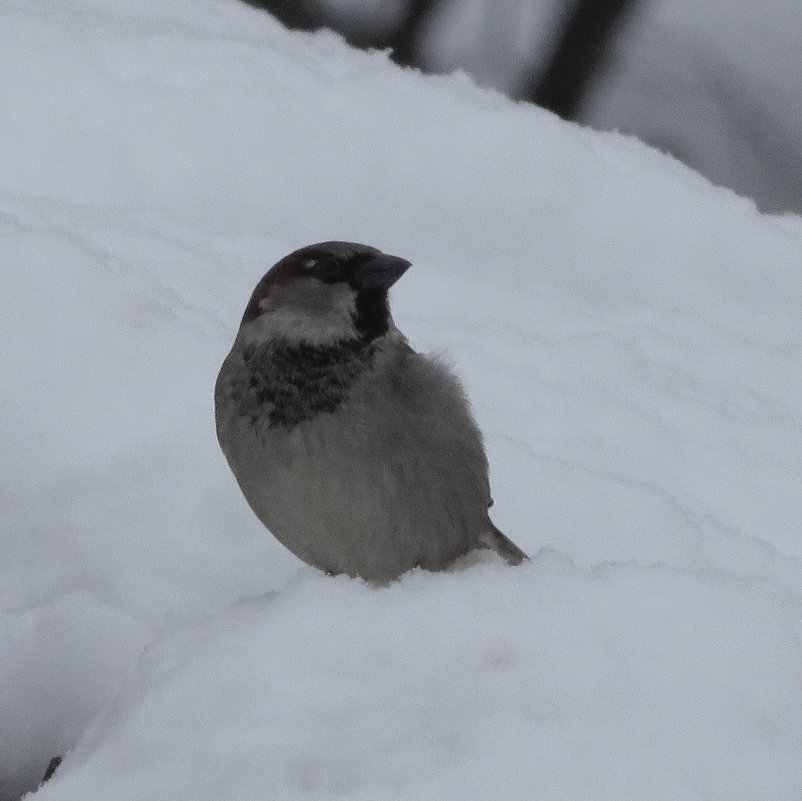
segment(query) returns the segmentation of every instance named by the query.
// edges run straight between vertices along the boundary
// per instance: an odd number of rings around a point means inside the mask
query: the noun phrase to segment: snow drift
[[[591,132],[474,87],[462,76],[434,78],[398,69],[382,54],[353,52],[332,34],[296,35],[234,0],[0,2],[0,210],[6,267],[0,273],[2,361],[0,620],[0,799],[8,801],[35,787],[52,755],[66,752],[64,763],[38,794],[44,799],[486,799],[787,799],[802,792],[802,547],[799,536],[802,433],[802,222],[759,215],[753,205],[632,139]],[[216,446],[210,405],[213,382],[252,286],[275,260],[298,246],[326,239],[360,240],[415,262],[391,297],[396,320],[417,348],[447,354],[463,378],[488,441],[498,525],[535,557],[518,570],[492,562],[445,574],[413,573],[385,590],[316,574],[281,549],[250,514]]]

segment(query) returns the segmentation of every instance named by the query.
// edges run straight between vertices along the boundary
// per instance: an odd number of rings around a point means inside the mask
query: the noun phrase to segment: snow
[[[633,139],[590,131],[475,87],[463,76],[429,77],[394,67],[383,54],[357,53],[330,34],[296,35],[235,0],[0,1],[0,216],[6,267],[0,274],[2,360],[0,498],[0,800],[9,801],[35,787],[52,755],[66,753],[64,763],[37,795],[43,799],[533,799],[784,799],[802,794],[802,544],[799,537],[801,468],[802,220],[769,215]],[[393,293],[395,319],[417,348],[446,355],[463,377],[488,442],[497,525],[534,557],[515,570],[490,559],[444,574],[412,573],[384,590],[314,572],[282,549],[251,515],[217,447],[211,406],[213,383],[252,287],[269,265],[294,248],[327,238],[360,240],[415,262]]]
[[[761,208],[768,211],[802,211],[801,170],[802,140],[797,87],[802,68],[799,45],[800,5],[786,0],[766,0],[757,5],[736,0],[648,0],[630,17],[616,46],[611,70],[599,82],[583,113],[583,120],[595,127],[623,129],[670,151],[714,180],[756,199]]]
[[[632,3],[618,28],[604,63],[579,111],[579,120],[596,128],[622,130],[668,151],[712,180],[754,199],[763,211],[802,212],[802,116],[799,112],[798,89],[802,66],[799,43],[800,4],[791,0],[761,0],[760,4],[733,0],[642,0]],[[493,86],[519,97],[527,95],[527,87],[548,62],[573,0],[449,0],[436,5],[421,44],[423,63],[440,71],[464,68],[483,85]],[[336,0],[363,9],[355,0]],[[319,0],[326,6],[335,5],[335,0]]]

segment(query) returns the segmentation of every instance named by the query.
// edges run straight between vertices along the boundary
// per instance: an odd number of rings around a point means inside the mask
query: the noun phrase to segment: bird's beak
[[[377,288],[388,289],[402,276],[411,265],[409,261],[401,258],[384,254],[379,254],[360,265],[355,272],[352,279],[359,290]]]

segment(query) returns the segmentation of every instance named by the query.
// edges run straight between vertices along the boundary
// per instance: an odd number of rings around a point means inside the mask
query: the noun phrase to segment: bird
[[[246,307],[232,348],[222,364],[215,385],[215,418],[218,441],[243,494],[256,516],[278,541],[303,561],[330,575],[345,574],[378,585],[387,584],[414,568],[440,572],[475,549],[490,549],[515,566],[529,557],[491,522],[488,512],[492,502],[484,442],[463,388],[451,369],[438,358],[416,352],[395,324],[389,308],[388,291],[412,264],[407,260],[358,243],[331,241],[306,246],[279,260],[257,284]]]

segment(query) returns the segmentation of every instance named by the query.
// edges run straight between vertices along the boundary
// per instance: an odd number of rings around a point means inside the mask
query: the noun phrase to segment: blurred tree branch
[[[266,11],[275,17],[287,27],[293,29],[309,31],[325,26],[321,19],[320,11],[314,3],[309,4],[301,0],[242,0],[247,4]]]
[[[352,46],[379,49],[391,48],[393,58],[397,63],[407,66],[419,66],[419,41],[430,14],[442,0],[409,0],[405,12],[389,34],[377,34],[367,25],[354,18],[334,18],[317,0],[242,0],[247,4],[267,11],[289,28],[308,31],[329,27],[341,34]]]
[[[401,65],[410,66],[420,66],[419,47],[421,35],[431,13],[439,4],[441,0],[410,0],[406,13],[394,31],[390,43],[394,60]]]
[[[567,13],[565,24],[551,59],[544,70],[528,80],[523,98],[550,109],[567,119],[575,118],[591,83],[600,70],[621,21],[640,0],[575,0],[573,10]],[[391,48],[393,60],[402,65],[426,68],[421,55],[420,43],[427,24],[442,0],[408,0],[404,12],[390,31],[378,31],[357,16],[335,15],[322,0],[242,0],[247,4],[267,11],[289,28],[309,31],[327,27],[337,31],[353,46],[378,49]]]
[[[573,12],[567,16],[561,37],[546,68],[530,85],[523,98],[553,111],[567,119],[575,119],[580,106],[593,80],[599,73],[621,22],[639,0],[579,0]]]

